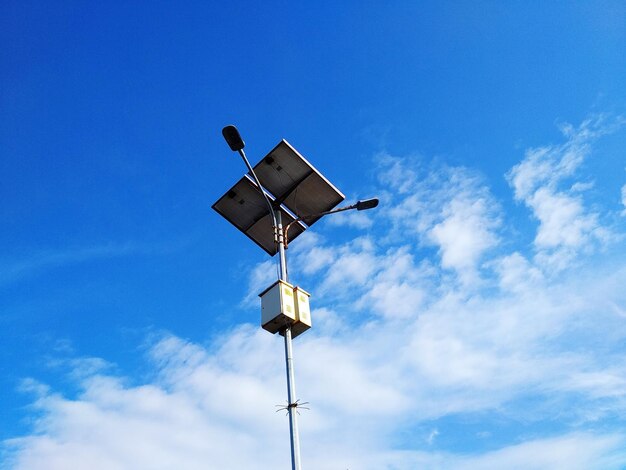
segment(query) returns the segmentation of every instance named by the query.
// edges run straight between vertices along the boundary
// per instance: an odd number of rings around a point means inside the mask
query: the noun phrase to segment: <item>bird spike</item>
[[[301,408],[306,410],[310,410],[310,408],[302,405],[307,405],[310,403],[308,402],[304,402],[300,403],[300,400],[296,400],[296,401],[290,404],[289,403],[285,406],[281,405],[274,405],[279,408],[275,411],[277,412],[282,411],[286,411],[286,417],[289,413],[289,410],[293,408],[295,409],[299,416],[299,413],[298,408]]]

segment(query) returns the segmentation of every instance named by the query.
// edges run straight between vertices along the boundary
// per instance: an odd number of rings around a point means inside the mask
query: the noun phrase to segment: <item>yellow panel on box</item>
[[[309,300],[311,294],[296,286],[294,289],[295,306],[296,316],[295,321],[292,327],[292,338],[294,338],[310,328],[312,325]]]

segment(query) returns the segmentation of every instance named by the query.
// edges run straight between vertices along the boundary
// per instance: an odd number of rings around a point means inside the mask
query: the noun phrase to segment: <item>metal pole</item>
[[[280,267],[280,279],[288,283],[288,278],[286,258],[285,251],[285,242],[282,224],[282,215],[280,210],[274,211],[276,227],[278,234],[278,248]]]
[[[300,446],[299,439],[299,435],[297,419],[297,405],[292,398],[296,395],[292,351],[292,345],[291,328],[289,325],[285,330],[284,334],[285,342],[285,352],[287,376],[288,407],[291,443],[292,470],[301,470]]]
[[[295,400],[296,393],[294,372],[292,344],[291,326],[287,326],[284,331],[285,355],[287,379],[288,408],[290,431],[292,470],[301,470],[300,445],[297,418],[297,404]],[[275,211],[278,232],[280,271],[280,279],[288,283],[287,269],[282,224],[282,216],[280,210]]]

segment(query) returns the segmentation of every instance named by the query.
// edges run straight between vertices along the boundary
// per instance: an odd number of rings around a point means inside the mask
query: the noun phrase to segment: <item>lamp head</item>
[[[358,211],[371,209],[377,207],[379,200],[376,198],[370,198],[372,199],[361,200],[356,203],[356,208]]]
[[[237,129],[234,125],[230,125],[222,128],[222,133],[231,150],[235,151],[239,151],[243,149],[245,145]]]

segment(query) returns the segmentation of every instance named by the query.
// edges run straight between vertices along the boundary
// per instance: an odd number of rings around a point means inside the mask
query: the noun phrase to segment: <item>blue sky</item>
[[[223,125],[237,124],[253,164],[284,137],[352,200],[378,195],[382,203],[374,212],[341,214],[322,220],[288,247],[291,281],[310,292],[314,327],[294,341],[298,397],[311,404],[300,420],[304,468],[327,469],[528,469],[626,469],[626,361],[626,249],[626,8],[622,2],[437,2],[262,2],[96,3],[7,1],[2,4],[0,35],[0,327],[1,469],[289,468],[288,422],[274,407],[286,400],[281,340],[260,329],[258,295],[276,276],[275,262],[209,208],[246,170],[220,136]]]

